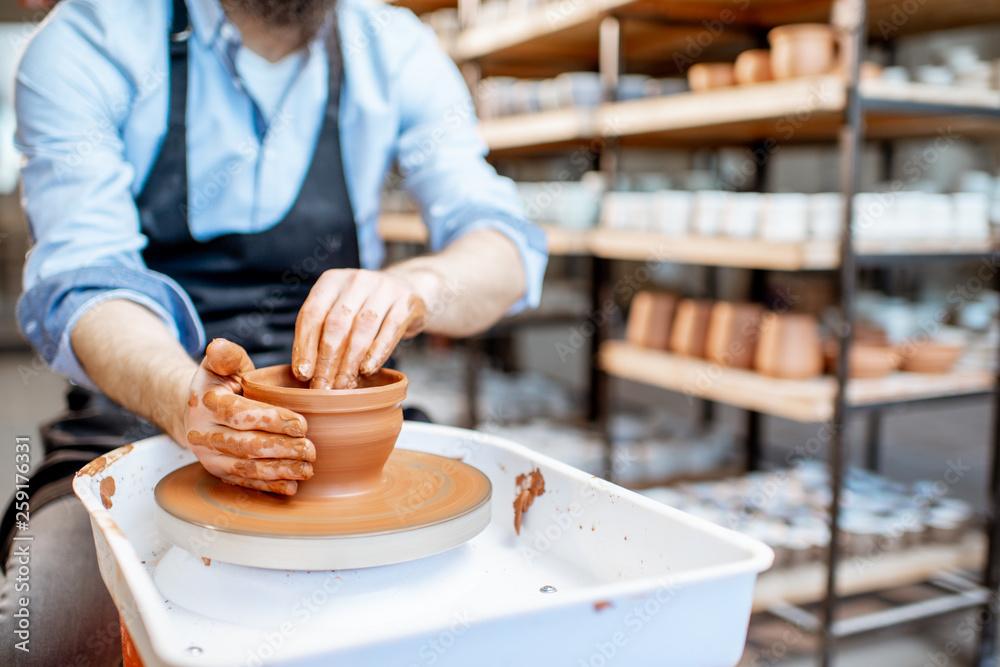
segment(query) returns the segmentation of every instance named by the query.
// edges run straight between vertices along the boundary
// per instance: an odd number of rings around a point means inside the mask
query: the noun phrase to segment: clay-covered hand
[[[300,310],[296,324],[292,361],[293,372],[300,381],[310,381],[310,387],[316,389],[340,389],[357,387],[360,375],[373,375],[383,366],[401,339],[416,336],[426,325],[427,311],[423,300],[406,280],[392,273],[350,269],[327,270],[315,284]]]
[[[297,491],[297,481],[310,479],[316,455],[315,447],[305,436],[307,427],[305,418],[292,411],[242,397],[241,377],[255,368],[242,347],[224,339],[216,339],[208,346],[205,356],[192,381],[185,422],[188,445],[208,472],[231,484],[291,496]]]

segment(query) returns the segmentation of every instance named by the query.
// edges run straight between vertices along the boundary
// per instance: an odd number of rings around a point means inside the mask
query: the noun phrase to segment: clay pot
[[[921,343],[910,343],[901,347],[900,352],[902,359],[901,370],[909,372],[936,374],[948,373],[964,351],[964,346],[930,341]]]
[[[741,85],[765,82],[773,80],[771,65],[771,52],[766,49],[752,49],[743,52],[736,58],[734,69],[734,76],[736,83]]]
[[[819,375],[823,369],[823,357],[818,324],[815,316],[804,314],[774,314],[763,318],[760,337],[755,358],[755,367],[761,373],[772,377],[792,379],[807,379]]]
[[[313,478],[299,483],[296,498],[326,497],[359,493],[371,490],[382,484],[382,469],[392,452],[403,423],[401,404],[406,395],[407,378],[397,371],[385,369],[360,381],[358,388],[346,390],[314,390],[295,378],[289,365],[257,369],[243,378],[243,394],[248,398],[292,410],[304,416],[307,422],[307,436],[316,446],[316,460],[313,464]]]
[[[771,30],[767,36],[771,47],[771,69],[775,79],[786,79],[830,73],[837,67],[836,44],[836,33],[829,24],[805,23],[780,26]]]
[[[678,304],[670,337],[670,350],[678,354],[694,357],[704,357],[709,321],[713,305],[712,301],[705,300],[683,299]]]
[[[698,63],[690,67],[687,74],[690,89],[696,92],[735,85],[734,67],[733,63]]]
[[[667,350],[669,346],[670,333],[678,298],[676,294],[660,291],[641,291],[634,296],[631,303],[625,335],[627,341],[635,345],[652,349]]]
[[[852,341],[849,362],[849,377],[857,379],[883,377],[889,375],[899,366],[900,360],[898,349],[883,343],[858,340]],[[824,348],[828,372],[835,375],[839,352],[839,341],[830,340],[825,343]]]
[[[764,307],[760,304],[719,302],[714,305],[711,312],[706,344],[706,357],[712,362],[736,368],[752,368],[754,355],[760,334],[760,328]]]

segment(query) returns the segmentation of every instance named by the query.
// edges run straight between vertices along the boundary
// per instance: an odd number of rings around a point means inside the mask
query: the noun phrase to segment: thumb
[[[219,376],[233,376],[240,377],[254,370],[254,365],[242,347],[225,339],[217,338],[210,343],[206,350],[205,362],[208,369]]]

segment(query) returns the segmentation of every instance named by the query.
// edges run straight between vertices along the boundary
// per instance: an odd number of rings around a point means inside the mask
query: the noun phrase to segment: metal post
[[[479,416],[478,401],[480,393],[480,368],[483,359],[481,347],[483,343],[481,339],[473,337],[468,339],[465,344],[466,352],[465,382],[466,388],[466,420],[469,429],[474,429],[479,422]]]
[[[821,663],[824,667],[832,666],[835,647],[834,623],[836,618],[837,594],[837,566],[840,556],[839,531],[841,488],[843,484],[847,410],[846,398],[855,284],[855,259],[852,236],[853,200],[859,186],[860,156],[864,134],[864,117],[859,88],[860,65],[864,57],[867,28],[867,0],[837,0],[833,8],[832,21],[842,32],[842,52],[847,75],[845,121],[839,137],[841,191],[843,198],[843,214],[840,250],[839,291],[841,324],[840,339],[840,352],[836,371],[838,386],[835,399],[830,458],[831,473],[830,538],[828,551],[827,590],[823,605],[823,623]]]
[[[977,663],[978,667],[996,667],[998,663],[999,642],[997,620],[990,607],[1000,600],[1000,376],[998,376],[994,397],[991,451],[989,517],[987,526],[988,546],[987,562],[984,575],[984,582],[990,596],[988,602],[984,605],[978,618],[988,619],[981,631]],[[994,275],[995,289],[1000,286],[1000,277]]]
[[[866,451],[866,465],[867,469],[877,472],[879,470],[880,454],[882,413],[880,409],[877,408],[870,410],[867,416]]]
[[[747,411],[746,439],[745,456],[745,468],[748,473],[759,469],[762,453],[762,417],[761,413],[754,411]]]

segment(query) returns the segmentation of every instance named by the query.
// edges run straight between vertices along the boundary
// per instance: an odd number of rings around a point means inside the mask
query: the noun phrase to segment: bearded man
[[[434,36],[409,11],[356,0],[233,0],[67,0],[54,8],[26,49],[17,73],[16,102],[24,200],[34,245],[27,260],[17,318],[26,337],[53,367],[88,392],[99,412],[118,404],[190,448],[210,472],[235,485],[291,495],[310,474],[315,452],[301,416],[250,401],[239,394],[238,376],[256,365],[291,362],[296,375],[316,388],[349,388],[384,364],[400,340],[424,330],[458,337],[481,331],[509,312],[537,304],[547,257],[543,234],[524,220],[514,187],[486,164],[468,91]],[[31,652],[22,656],[27,664],[118,665],[117,613],[99,577],[88,517],[63,480],[60,492],[36,493],[32,507]],[[380,189],[394,161],[427,223],[432,254],[381,269],[385,251],[376,233]],[[0,603],[0,635],[13,637],[17,567],[12,553]]]

